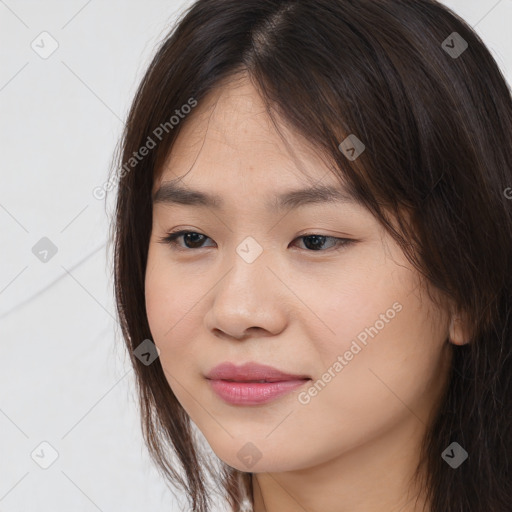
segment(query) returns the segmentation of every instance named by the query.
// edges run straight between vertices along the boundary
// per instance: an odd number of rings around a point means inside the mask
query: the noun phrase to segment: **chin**
[[[218,458],[228,465],[242,472],[260,473],[265,472],[284,472],[302,468],[308,466],[307,462],[301,465],[300,461],[293,459],[295,450],[276,451],[275,447],[264,446],[263,442],[253,442],[249,441],[245,442],[232,440],[228,447],[224,446],[220,449],[213,449]]]

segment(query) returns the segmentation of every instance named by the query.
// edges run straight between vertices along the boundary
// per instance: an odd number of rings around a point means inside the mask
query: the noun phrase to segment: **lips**
[[[213,368],[206,376],[211,389],[226,403],[232,406],[261,406],[289,394],[293,391],[305,385],[307,381],[311,380],[309,376],[302,374],[295,374],[284,372],[273,367],[252,362],[237,366],[232,363],[226,362]]]
[[[252,362],[239,366],[232,363],[226,362],[214,367],[206,376],[207,379],[214,380],[220,380],[236,382],[251,382],[255,383],[262,382],[277,382],[303,380],[310,380],[309,376],[302,374],[292,374],[281,371],[273,367]]]

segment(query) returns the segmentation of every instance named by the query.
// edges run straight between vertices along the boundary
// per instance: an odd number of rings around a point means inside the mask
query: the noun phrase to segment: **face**
[[[448,363],[447,341],[449,317],[430,302],[416,273],[396,244],[369,211],[351,199],[278,205],[278,197],[292,190],[321,185],[343,192],[343,188],[305,139],[281,126],[287,145],[276,132],[254,87],[246,80],[220,90],[199,105],[183,127],[170,156],[154,184],[154,191],[180,177],[179,186],[220,197],[217,205],[193,204],[192,195],[165,194],[155,203],[145,282],[146,306],[151,331],[169,386],[220,459],[242,471],[288,471],[320,464],[376,440],[405,425],[419,425],[418,418],[425,420],[440,396]],[[268,365],[288,374],[310,379],[271,388],[289,390],[266,401],[233,403],[219,395],[206,375],[223,361],[240,365],[250,362]],[[257,396],[271,392],[268,384],[252,384]],[[187,231],[172,242],[161,241],[172,231]],[[238,392],[248,384],[237,384]]]

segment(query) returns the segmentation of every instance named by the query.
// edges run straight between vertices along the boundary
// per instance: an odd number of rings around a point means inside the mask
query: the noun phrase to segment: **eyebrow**
[[[266,208],[274,211],[278,211],[286,208],[295,209],[306,205],[328,203],[340,203],[359,204],[359,201],[352,195],[343,190],[331,186],[317,185],[312,187],[299,189],[290,190],[272,197],[270,201],[266,204]],[[153,203],[176,204],[209,208],[219,210],[223,210],[225,206],[224,200],[218,195],[197,190],[192,189],[182,184],[178,184],[174,182],[164,182],[153,195]]]

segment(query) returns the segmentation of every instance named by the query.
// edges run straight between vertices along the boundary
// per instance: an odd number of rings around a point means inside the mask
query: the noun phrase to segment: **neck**
[[[418,419],[412,416],[408,424],[402,424],[402,428],[394,429],[370,443],[352,449],[327,462],[303,469],[288,472],[270,473],[253,473],[252,480],[255,512],[337,512],[429,512],[428,504],[420,487],[412,478],[419,460],[419,447],[424,431],[424,425],[419,424]]]

